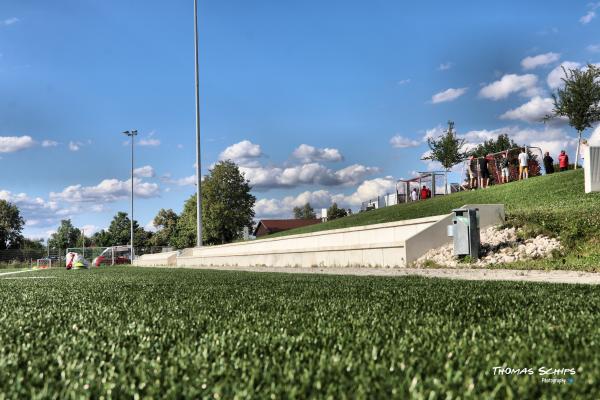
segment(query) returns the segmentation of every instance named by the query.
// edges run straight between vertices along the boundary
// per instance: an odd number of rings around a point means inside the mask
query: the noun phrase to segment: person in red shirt
[[[421,200],[424,200],[428,198],[428,191],[425,185],[423,185],[422,189],[420,194]]]
[[[561,152],[558,158],[559,162],[559,168],[561,172],[564,171],[565,171],[568,169],[569,161],[568,156],[565,151],[566,150],[561,150]]]

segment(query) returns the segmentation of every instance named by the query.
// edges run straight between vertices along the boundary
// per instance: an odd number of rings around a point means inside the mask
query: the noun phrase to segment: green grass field
[[[468,204],[485,204],[498,203],[505,204],[508,224],[523,227],[527,236],[542,234],[559,237],[565,246],[565,251],[563,255],[552,260],[540,260],[509,264],[509,268],[542,269],[571,269],[591,271],[600,271],[600,193],[584,194],[583,172],[581,169],[500,185],[492,186],[485,190],[467,191],[417,202],[388,207],[361,213],[324,223],[287,231],[267,236],[271,237],[388,222],[450,213],[452,209]]]
[[[600,394],[600,357],[600,287],[590,286],[496,282],[471,282],[434,279],[299,275],[117,267],[104,269],[70,271],[56,270],[16,274],[14,278],[45,277],[49,279],[0,279],[0,398],[168,398],[422,398],[597,398]],[[534,368],[534,375],[494,375],[493,367]],[[575,368],[575,375],[538,375],[540,368]],[[569,384],[542,383],[544,377],[574,378]]]

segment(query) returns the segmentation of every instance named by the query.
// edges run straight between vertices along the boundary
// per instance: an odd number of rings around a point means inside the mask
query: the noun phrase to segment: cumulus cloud
[[[537,86],[538,80],[537,76],[530,74],[521,75],[513,74],[508,74],[503,76],[500,80],[490,83],[482,88],[479,93],[480,97],[493,100],[498,100],[507,98],[510,94],[517,93],[530,97],[539,94],[540,90]]]
[[[339,150],[334,148],[317,148],[306,144],[302,144],[292,152],[292,156],[297,159],[304,163],[321,162],[335,162],[342,161],[343,157]]]
[[[600,52],[600,44],[591,44],[586,47],[586,50],[592,53],[596,53]]]
[[[240,169],[253,187],[259,189],[265,189],[281,187],[293,187],[304,184],[315,184],[327,186],[346,185],[352,185],[357,183],[362,180],[367,176],[380,171],[375,167],[369,167],[358,164],[351,165],[337,171],[334,171],[318,163],[308,163],[299,166],[283,167],[260,166],[256,167],[240,167]]]
[[[58,142],[51,140],[43,140],[42,143],[42,147],[56,147],[58,144]]]
[[[552,89],[556,89],[563,86],[565,84],[562,80],[565,76],[563,69],[567,70],[577,69],[581,67],[581,63],[570,61],[565,61],[558,66],[553,69],[547,76],[547,82],[548,86]]]
[[[444,91],[437,93],[432,96],[431,102],[434,104],[456,100],[456,99],[465,94],[468,88],[464,87],[465,88],[450,88]]]
[[[85,144],[84,142],[76,141],[70,141],[68,144],[68,146],[69,150],[75,152],[80,150]]]
[[[263,156],[263,153],[260,145],[253,143],[248,140],[244,140],[226,148],[219,156],[219,160],[230,160],[239,165],[257,165],[257,159]]]
[[[0,136],[0,153],[10,153],[20,151],[32,147],[36,144],[34,140],[29,136]]]
[[[131,180],[123,181],[116,179],[105,179],[95,186],[84,186],[80,184],[68,186],[60,192],[50,192],[50,199],[54,201],[63,201],[71,203],[94,203],[99,204],[118,201],[129,197],[131,193]],[[138,178],[134,178],[134,193],[137,198],[149,198],[158,197],[160,193],[159,186],[155,183],[144,182]]]
[[[439,65],[438,70],[443,71],[448,70],[454,66],[455,65],[451,62],[447,62]]]
[[[155,171],[153,167],[149,165],[148,165],[134,169],[134,176],[142,178],[151,178],[155,176]]]
[[[554,103],[552,98],[543,98],[539,96],[535,96],[526,103],[516,108],[506,112],[500,116],[501,119],[518,120],[529,122],[539,122],[546,116],[551,114],[554,107]]]
[[[47,227],[55,225],[61,218],[63,218],[72,211],[67,208],[63,208],[55,201],[47,201],[40,197],[31,197],[25,193],[15,193],[5,190],[0,190],[0,199],[15,204],[19,209],[28,226]]]
[[[411,79],[402,79],[397,82],[397,84],[401,86],[402,85],[403,85],[407,84],[411,82]]]
[[[151,147],[155,147],[160,145],[160,140],[152,138],[143,138],[145,139],[141,139],[135,143],[139,145],[140,146]]]
[[[341,193],[333,193],[326,190],[306,191],[294,196],[287,196],[281,199],[267,198],[258,199],[255,205],[255,213],[257,218],[290,218],[294,207],[301,206],[308,202],[312,205],[315,210],[328,207],[335,201],[340,207],[347,208],[355,208],[361,205],[361,203],[388,193],[395,193],[396,189],[396,180],[390,176],[368,180],[361,183],[354,192],[348,195]]]
[[[561,54],[552,52],[541,54],[534,56],[529,56],[523,59],[521,62],[523,69],[528,70],[537,68],[537,67],[553,63],[559,60]]]
[[[422,141],[418,141],[413,139],[407,138],[400,135],[394,135],[390,140],[390,144],[395,148],[405,148],[416,147],[422,144]]]

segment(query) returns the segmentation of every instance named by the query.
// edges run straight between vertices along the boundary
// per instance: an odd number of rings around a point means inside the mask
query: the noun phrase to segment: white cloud
[[[0,136],[0,153],[9,153],[23,150],[32,147],[36,144],[34,140],[29,136]]]
[[[336,162],[341,161],[344,159],[342,155],[338,149],[332,148],[316,148],[312,146],[306,144],[302,144],[292,152],[292,156],[297,159],[304,163],[320,162]]]
[[[144,230],[155,233],[158,229],[157,228],[154,224],[153,220],[151,220],[144,226]]]
[[[72,151],[79,151],[83,143],[79,142],[70,141],[68,145],[69,150]]]
[[[589,140],[588,138],[588,143],[593,146],[600,146],[600,125],[597,125],[590,136]]]
[[[219,156],[219,160],[229,160],[233,161],[237,164],[246,166],[253,165],[257,165],[257,159],[263,156],[261,145],[255,144],[248,140],[244,140],[226,148]]]
[[[333,193],[326,190],[306,191],[294,196],[287,196],[281,199],[273,199],[265,198],[257,200],[255,207],[255,213],[257,218],[291,218],[293,207],[305,205],[308,201],[317,212],[321,208],[327,208],[335,201],[340,207],[347,208],[355,208],[361,205],[361,203],[387,193],[395,193],[396,187],[396,180],[390,176],[365,181],[352,193],[349,196],[341,193]]]
[[[42,147],[56,147],[58,144],[58,142],[51,140],[43,140],[42,143]]]
[[[9,26],[14,24],[20,21],[20,19],[16,17],[13,17],[6,19],[1,22],[1,24],[5,26]]]
[[[407,84],[411,82],[411,79],[402,79],[397,82],[398,85],[403,85]]]
[[[369,167],[358,164],[351,165],[337,171],[334,171],[318,163],[308,163],[299,166],[283,167],[267,167],[263,166],[255,167],[247,167],[241,166],[240,170],[250,182],[253,187],[259,189],[266,189],[280,187],[294,187],[303,184],[313,184],[329,186],[344,185],[352,185],[357,183],[367,176],[380,171],[375,167]]]
[[[400,135],[394,135],[390,140],[390,144],[395,148],[405,148],[416,147],[422,144],[422,141],[418,141],[413,139],[407,138]]]
[[[87,225],[83,225],[81,228],[84,232],[85,236],[88,237],[101,230],[102,228],[92,224],[85,224]]]
[[[145,139],[141,139],[135,143],[138,144],[136,145],[147,147],[155,147],[160,145],[161,144],[160,140],[152,138],[143,138]]]
[[[556,89],[563,86],[562,78],[565,77],[564,73],[563,68],[568,71],[568,70],[577,69],[581,67],[581,63],[570,61],[565,61],[555,68],[548,74],[547,78],[547,82],[548,86],[552,89]]]
[[[534,69],[540,66],[546,65],[558,61],[560,57],[559,53],[550,52],[546,53],[533,56],[528,56],[521,61],[522,68],[526,70]]]
[[[192,186],[196,185],[196,175],[193,175],[178,179],[171,182],[179,186]]]
[[[439,65],[438,70],[443,71],[448,70],[454,66],[454,63],[450,62],[446,62]]]
[[[591,44],[586,47],[586,50],[593,53],[597,53],[600,52],[600,44]]]
[[[16,205],[19,209],[28,226],[51,226],[56,224],[60,219],[70,212],[70,210],[60,207],[58,203],[54,201],[47,201],[39,197],[31,197],[24,193],[12,193],[6,190],[0,190],[0,199],[10,202]]]
[[[142,178],[151,178],[155,176],[155,171],[153,167],[149,165],[148,165],[134,169],[134,176]]]
[[[465,94],[468,88],[464,87],[465,88],[450,88],[444,91],[437,93],[432,96],[431,102],[434,104],[445,102],[452,101]]]
[[[512,74],[505,75],[499,80],[485,86],[480,90],[479,95],[484,98],[495,100],[506,99],[511,93],[520,93],[526,96],[534,96],[541,91],[537,87],[538,77],[532,74],[518,75]]]
[[[535,96],[526,103],[516,108],[506,112],[500,116],[501,119],[516,120],[520,120],[528,122],[539,122],[546,116],[552,113],[554,107],[553,98],[543,98],[539,96]]]
[[[95,186],[84,186],[80,184],[68,186],[62,191],[57,193],[53,192],[50,193],[50,199],[54,201],[65,201],[71,203],[95,203],[99,204],[118,201],[129,197],[131,193],[131,180],[123,181],[116,179],[105,179]],[[134,178],[134,192],[136,197],[141,198],[149,198],[158,197],[160,193],[159,186],[154,183],[144,182],[138,178]]]
[[[579,19],[579,22],[584,25],[585,25],[591,22],[596,16],[596,15],[595,11],[591,10]]]

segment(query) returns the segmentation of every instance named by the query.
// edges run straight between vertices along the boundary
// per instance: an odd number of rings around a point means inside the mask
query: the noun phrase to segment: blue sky
[[[239,163],[255,188],[257,217],[287,217],[294,206],[310,200],[317,208],[335,201],[352,209],[368,198],[393,190],[396,179],[438,166],[419,160],[427,149],[424,137],[439,134],[449,119],[455,120],[458,133],[471,145],[506,132],[521,143],[539,146],[554,153],[565,147],[574,157],[574,133],[565,123],[541,124],[538,119],[551,108],[549,96],[560,82],[560,63],[572,68],[600,61],[600,3],[552,1],[459,2],[335,1],[276,2],[272,1],[200,1],[202,150],[203,172],[219,159],[230,158]],[[136,219],[146,226],[161,207],[180,211],[184,202],[193,192],[194,137],[193,2],[60,0],[50,3],[31,0],[3,0],[0,15],[0,197],[18,204],[25,216],[27,237],[46,237],[64,217],[90,232],[107,226],[117,210],[128,211],[129,148],[121,131],[138,128],[140,141],[136,149]]]

